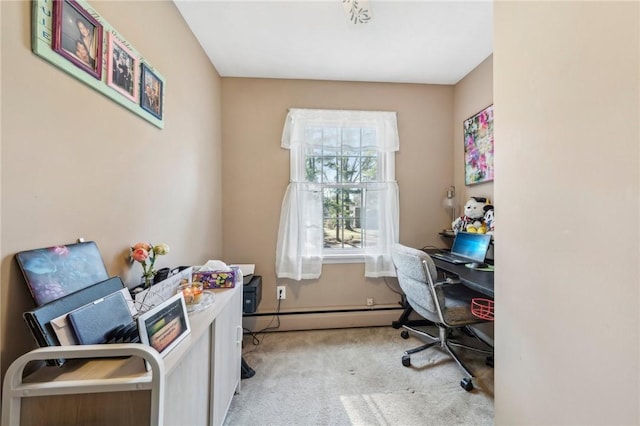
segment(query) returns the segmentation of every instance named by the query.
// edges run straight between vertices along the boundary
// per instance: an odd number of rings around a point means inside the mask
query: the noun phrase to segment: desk
[[[454,264],[432,257],[432,259],[439,270],[444,271],[457,276],[464,285],[477,291],[489,297],[494,298],[494,271],[478,271],[468,268],[463,264]],[[429,254],[435,251],[430,249],[424,251]]]

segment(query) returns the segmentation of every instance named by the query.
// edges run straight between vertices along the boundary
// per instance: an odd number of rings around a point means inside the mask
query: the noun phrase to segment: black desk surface
[[[432,259],[438,269],[456,275],[464,285],[492,298],[494,297],[494,271],[480,271],[468,268],[463,264],[454,264],[432,257]],[[428,254],[432,250],[425,250]]]

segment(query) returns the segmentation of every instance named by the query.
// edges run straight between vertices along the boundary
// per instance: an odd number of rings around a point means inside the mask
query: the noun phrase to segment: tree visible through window
[[[356,261],[364,263],[366,277],[394,276],[395,270],[391,257],[391,246],[398,241],[398,216],[399,204],[398,187],[395,178],[395,153],[399,148],[396,113],[379,111],[290,109],[284,125],[281,147],[290,150],[290,182],[284,195],[278,231],[278,243],[276,249],[276,273],[279,278],[304,279],[316,279],[321,275],[323,261]]]
[[[323,249],[361,249],[365,239],[375,239],[376,231],[363,217],[363,199],[366,193],[366,182],[378,182],[378,154],[375,148],[375,128],[346,127],[342,128],[332,127],[308,127],[304,133],[309,143],[305,158],[305,173],[307,181],[321,184],[323,197]]]

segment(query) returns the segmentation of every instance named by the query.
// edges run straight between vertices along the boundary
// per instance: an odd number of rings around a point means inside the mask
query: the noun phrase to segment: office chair
[[[397,273],[398,282],[413,310],[426,319],[433,322],[438,327],[438,336],[434,336],[424,331],[405,324],[402,327],[432,341],[419,347],[405,351],[402,360],[402,364],[407,367],[411,365],[410,355],[437,345],[449,354],[464,371],[468,377],[463,378],[460,384],[466,391],[471,391],[473,387],[472,380],[474,376],[451,347],[459,347],[487,354],[493,354],[491,347],[467,326],[488,321],[474,316],[471,311],[471,300],[482,295],[458,282],[446,281],[437,281],[437,269],[432,259],[423,251],[398,244],[394,244],[392,248],[392,257]],[[452,338],[453,331],[462,328],[465,334],[471,334],[484,344],[485,349],[469,346],[461,343]],[[404,329],[402,338],[406,338],[410,335]]]
[[[403,307],[403,311],[398,319],[399,320],[392,321],[392,327],[395,329],[399,329],[405,326],[431,326],[435,324],[433,322],[425,319],[409,319],[414,310],[408,302],[406,297],[403,292],[401,295],[401,301],[398,303]]]

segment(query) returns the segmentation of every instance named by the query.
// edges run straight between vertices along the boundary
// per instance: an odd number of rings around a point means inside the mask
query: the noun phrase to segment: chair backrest
[[[429,281],[434,282],[437,280],[437,269],[432,259],[424,252],[420,250],[399,244],[394,244],[392,248],[392,256],[393,262],[396,268],[398,282],[412,308],[420,315],[429,320],[436,322],[440,322],[440,318]],[[443,306],[444,300],[444,296],[436,291],[440,306]]]

